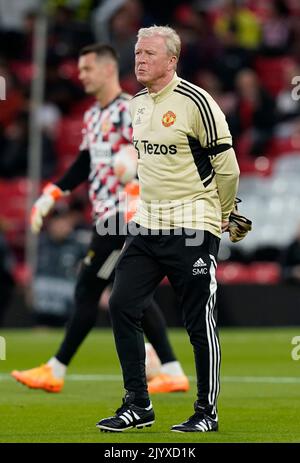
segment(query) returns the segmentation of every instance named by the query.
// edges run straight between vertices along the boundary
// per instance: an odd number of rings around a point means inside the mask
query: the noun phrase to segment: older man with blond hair
[[[137,80],[146,87],[133,97],[130,107],[133,124],[133,141],[139,155],[138,166],[141,199],[136,213],[130,225],[129,235],[116,267],[116,277],[110,302],[110,308],[117,350],[122,368],[126,393],[123,403],[114,416],[100,421],[97,425],[102,431],[123,431],[134,427],[139,428],[152,425],[155,419],[152,405],[149,399],[145,374],[145,355],[141,321],[145,306],[163,277],[167,276],[179,299],[185,325],[194,351],[197,380],[197,399],[194,405],[194,414],[181,424],[172,426],[171,430],[178,432],[205,432],[218,430],[217,398],[219,393],[220,349],[215,316],[216,294],[216,262],[221,233],[227,230],[238,186],[239,170],[232,144],[232,139],[224,115],[212,97],[202,89],[178,77],[176,69],[180,53],[180,37],[171,27],[153,26],[139,30],[135,51],[135,71]]]

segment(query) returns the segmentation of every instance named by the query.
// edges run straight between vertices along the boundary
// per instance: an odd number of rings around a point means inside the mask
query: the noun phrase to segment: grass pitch
[[[122,433],[100,433],[94,425],[100,418],[111,416],[120,405],[123,394],[121,375],[111,330],[94,330],[87,339],[70,366],[64,391],[58,394],[50,394],[43,391],[30,390],[9,377],[11,369],[25,369],[37,366],[54,354],[62,338],[63,331],[5,330],[0,332],[6,341],[6,360],[0,361],[0,442],[11,443],[65,442],[130,443],[191,443],[195,442],[226,443],[270,442],[300,442],[300,362],[292,359],[291,352],[294,347],[291,342],[293,337],[300,335],[300,327],[281,329],[221,329],[220,336],[222,349],[221,388],[219,407],[220,431],[216,433],[179,434],[170,431],[171,425],[181,422],[193,413],[192,405],[196,395],[196,385],[192,349],[184,330],[170,330],[170,336],[177,355],[191,381],[190,393],[163,394],[151,396],[157,418],[153,427],[142,430],[132,430]]]

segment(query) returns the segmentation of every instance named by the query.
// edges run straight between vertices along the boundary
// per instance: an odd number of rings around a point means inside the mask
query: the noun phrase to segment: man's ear
[[[108,79],[110,77],[116,72],[116,68],[114,63],[112,62],[107,62],[106,64],[105,71],[105,75]]]
[[[177,64],[178,60],[176,56],[172,56],[171,58],[170,56],[169,64],[168,68],[171,69],[176,69]]]

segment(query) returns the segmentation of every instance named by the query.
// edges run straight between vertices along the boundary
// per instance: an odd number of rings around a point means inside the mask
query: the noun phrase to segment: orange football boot
[[[57,378],[53,375],[51,366],[44,364],[39,367],[27,370],[20,371],[14,370],[11,374],[13,378],[30,388],[38,389],[42,389],[48,392],[60,392],[64,385],[64,379]]]
[[[148,383],[148,392],[151,394],[159,393],[180,392],[187,392],[189,389],[189,380],[185,375],[177,376],[162,373],[152,378]]]

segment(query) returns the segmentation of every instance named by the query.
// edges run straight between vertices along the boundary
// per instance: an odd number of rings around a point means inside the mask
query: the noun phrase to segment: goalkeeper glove
[[[234,207],[229,217],[229,222],[228,229],[230,240],[235,243],[245,238],[247,234],[252,228],[252,221],[241,215],[238,210],[237,204],[241,202],[240,198],[236,198],[235,201]]]
[[[43,224],[43,217],[47,216],[57,200],[63,197],[66,193],[62,191],[59,187],[54,184],[48,183],[44,188],[41,196],[37,200],[34,204],[31,211],[30,221],[31,225],[31,229],[33,233],[38,234]]]

